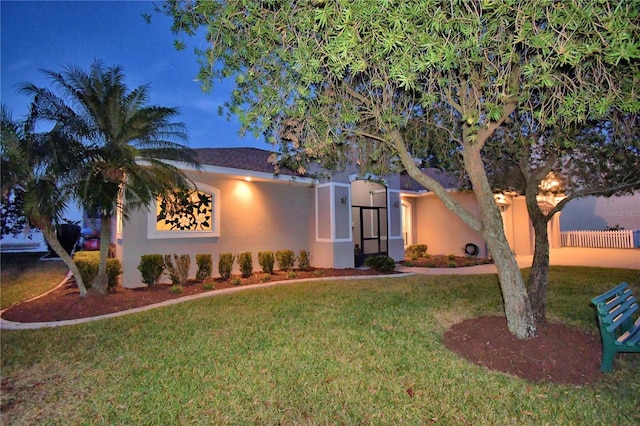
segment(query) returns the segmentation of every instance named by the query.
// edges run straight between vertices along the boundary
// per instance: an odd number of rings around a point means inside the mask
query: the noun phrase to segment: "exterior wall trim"
[[[400,207],[401,209],[402,198],[401,200],[402,191],[394,189],[387,188],[387,202],[388,210],[387,217],[388,225],[387,223],[388,235],[388,240],[396,240],[403,239],[402,232],[402,226],[400,226],[398,235],[391,235],[391,229],[392,231],[391,222],[391,209],[398,209],[397,215],[401,219]],[[391,204],[391,200],[390,193],[394,193],[398,194],[397,200],[398,204],[397,206]]]
[[[319,184],[315,186],[315,196],[316,200],[315,207],[315,236],[317,242],[327,242],[331,243],[344,242],[351,242],[353,238],[352,230],[349,226],[349,238],[336,238],[336,232],[335,213],[336,209],[335,200],[335,188],[340,187],[347,188],[348,192],[348,196],[347,205],[351,206],[351,188],[350,184],[346,184],[334,182],[330,182],[328,183]],[[331,238],[321,238],[319,235],[320,232],[319,227],[319,214],[318,192],[320,188],[324,188],[328,187],[330,191],[330,232]],[[349,209],[349,223],[352,223],[352,216],[351,209]]]

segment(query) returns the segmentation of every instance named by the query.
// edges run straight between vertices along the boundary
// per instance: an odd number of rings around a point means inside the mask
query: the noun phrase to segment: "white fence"
[[[561,232],[561,241],[562,247],[583,247],[606,248],[634,248],[634,230],[613,230],[611,231],[573,231]]]

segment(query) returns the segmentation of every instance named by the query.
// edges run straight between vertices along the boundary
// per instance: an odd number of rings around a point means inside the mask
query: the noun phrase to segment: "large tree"
[[[494,135],[485,147],[485,157],[491,183],[495,191],[514,192],[525,196],[527,209],[535,233],[533,262],[528,284],[528,291],[536,321],[543,321],[546,317],[546,291],[548,282],[549,254],[548,222],[572,200],[588,196],[610,196],[626,194],[640,189],[640,118],[639,114],[625,113],[612,109],[604,117],[578,124],[540,128],[529,114],[514,114],[513,120]],[[551,202],[539,202],[538,195],[551,197]]]
[[[570,122],[582,121],[592,111],[606,110],[613,104],[637,105],[637,94],[618,91],[619,79],[638,79],[637,72],[618,76],[617,70],[638,57],[638,2],[546,1],[401,1],[254,1],[230,0],[217,2],[169,1],[162,7],[174,20],[173,31],[196,34],[204,27],[209,47],[200,53],[203,64],[199,77],[208,89],[220,78],[235,76],[236,87],[227,106],[250,130],[276,129],[270,133],[300,147],[308,154],[337,157],[355,149],[374,157],[376,170],[396,159],[416,181],[435,193],[450,210],[485,239],[497,266],[509,330],[522,339],[535,336],[535,325],[524,282],[502,229],[502,224],[480,153],[489,137],[517,110],[531,111],[541,123],[553,123],[560,115]],[[441,131],[433,134],[455,141],[460,147],[464,166],[479,204],[480,218],[473,215],[454,200],[442,186],[422,173],[412,160],[413,140],[405,139],[407,124],[419,116]]]
[[[33,122],[27,120],[21,123],[13,120],[10,111],[3,105],[0,113],[2,166],[2,201],[3,211],[13,212],[12,218],[19,222],[10,224],[18,229],[31,225],[40,230],[49,245],[71,271],[75,279],[81,297],[85,296],[87,291],[78,268],[60,242],[58,238],[57,230],[65,210],[74,197],[72,189],[75,175],[74,170],[81,159],[75,156],[77,145],[73,140],[66,139],[65,135],[56,128],[44,133],[36,133]],[[65,154],[60,156],[60,145],[66,146]],[[28,223],[21,222],[22,218]]]
[[[95,61],[87,72],[75,66],[68,66],[62,72],[44,71],[53,83],[58,93],[28,83],[21,91],[33,96],[33,120],[45,123],[55,123],[56,128],[83,145],[83,160],[78,165],[79,173],[74,192],[85,209],[99,214],[101,218],[100,235],[100,263],[99,270],[92,287],[96,292],[105,292],[107,288],[106,266],[112,235],[112,221],[119,209],[125,217],[130,209],[148,205],[157,197],[175,189],[189,187],[190,183],[184,174],[172,161],[196,165],[195,154],[181,142],[186,141],[185,127],[182,123],[171,121],[179,115],[179,111],[175,108],[148,105],[149,97],[149,86],[143,85],[130,91],[124,82],[124,74],[120,66],[106,67],[101,61]]]

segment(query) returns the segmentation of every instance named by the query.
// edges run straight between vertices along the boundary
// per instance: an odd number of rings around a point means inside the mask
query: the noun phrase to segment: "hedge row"
[[[188,254],[180,255],[174,254],[172,259],[171,255],[148,254],[142,255],[138,268],[142,276],[142,281],[149,286],[157,284],[164,275],[168,276],[171,280],[173,285],[182,285],[186,282],[190,264],[190,258]],[[275,252],[269,251],[258,252],[258,261],[263,273],[273,274],[275,263],[280,271],[291,271],[297,260],[299,269],[305,271],[310,269],[310,255],[308,251],[302,249],[297,257],[293,250],[286,249]],[[253,272],[253,258],[251,252],[243,252],[238,254],[228,253],[221,253],[218,262],[218,272],[222,280],[228,280],[231,276],[233,266],[236,261],[243,277],[250,277]],[[213,262],[211,254],[196,254],[196,261],[197,268],[196,279],[202,281],[207,281],[211,278]]]

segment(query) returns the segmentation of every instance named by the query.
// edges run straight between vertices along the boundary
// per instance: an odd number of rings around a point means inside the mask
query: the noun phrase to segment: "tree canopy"
[[[149,105],[149,86],[145,85],[129,90],[125,83],[123,69],[118,66],[108,67],[96,60],[86,71],[76,66],[69,66],[60,72],[44,70],[54,85],[54,90],[25,83],[21,91],[33,97],[29,119],[33,126],[37,123],[54,123],[48,136],[59,135],[65,137],[51,147],[50,155],[67,158],[73,166],[66,174],[72,173],[73,194],[87,211],[100,213],[101,217],[100,267],[93,288],[100,293],[107,290],[106,262],[112,237],[111,221],[119,210],[125,218],[129,210],[148,205],[159,196],[180,188],[189,188],[190,182],[174,162],[197,165],[196,154],[181,142],[187,141],[183,123],[171,121],[180,115],[176,108]]]
[[[639,109],[637,61],[640,57],[638,1],[614,2],[532,0],[436,1],[311,0],[298,2],[229,0],[220,2],[168,1],[161,8],[174,19],[173,31],[194,35],[204,28],[208,47],[198,53],[203,65],[198,79],[209,89],[220,78],[235,77],[236,88],[226,106],[229,112],[238,116],[247,131],[267,132],[275,142],[291,147],[300,156],[321,158],[325,162],[338,164],[357,152],[363,165],[379,173],[403,167],[414,179],[439,196],[445,205],[485,239],[497,264],[510,330],[520,337],[531,337],[535,332],[530,306],[517,265],[505,239],[500,217],[483,164],[481,151],[488,139],[518,111],[528,113],[543,128],[559,122],[580,123],[590,117],[600,117],[614,107],[625,113]],[[478,218],[457,203],[438,183],[424,175],[413,163],[413,154],[440,139],[458,143],[465,168],[482,212]],[[423,138],[407,139],[415,123],[425,129]]]

